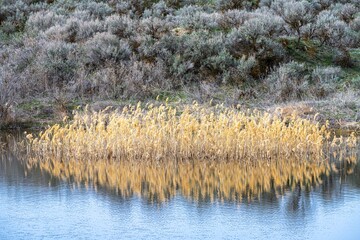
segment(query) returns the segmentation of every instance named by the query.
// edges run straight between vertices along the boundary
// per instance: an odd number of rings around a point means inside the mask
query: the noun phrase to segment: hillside
[[[305,106],[314,109],[311,114],[321,112],[321,119],[345,120],[360,123],[360,2],[356,0],[274,0],[250,0],[246,1],[226,0],[114,0],[110,1],[92,0],[0,0],[0,126],[17,126],[30,122],[40,123],[59,120],[77,106],[88,104],[101,108],[106,105],[120,106],[139,101],[168,101],[177,104],[189,103],[195,100],[201,103],[214,102],[272,111],[279,106]]]

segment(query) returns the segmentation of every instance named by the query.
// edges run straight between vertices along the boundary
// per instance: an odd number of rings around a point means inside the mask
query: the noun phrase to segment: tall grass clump
[[[211,110],[195,104],[179,109],[164,105],[157,106],[147,105],[143,108],[139,105],[125,107],[122,111],[106,112],[91,112],[87,110],[83,112],[76,112],[73,120],[61,125],[57,124],[41,132],[38,136],[28,135],[29,145],[33,157],[41,161],[55,160],[60,162],[109,160],[114,161],[155,161],[159,162],[197,160],[236,161],[250,163],[264,160],[271,161],[281,158],[287,158],[320,160],[324,159],[324,144],[331,135],[325,126],[320,126],[310,121],[294,117],[287,119],[282,119],[272,115],[255,111],[241,112],[235,109],[231,109],[218,106]],[[349,144],[356,145],[356,139],[350,138]]]
[[[351,167],[357,158],[357,139],[354,133],[346,138],[334,136],[326,127],[294,116],[285,119],[271,114],[254,111],[242,112],[235,108],[228,108],[218,105],[212,108],[200,106],[196,103],[181,107],[172,107],[167,104],[156,106],[149,104],[144,106],[140,104],[126,106],[121,110],[113,111],[108,108],[98,112],[91,111],[87,108],[83,111],[76,111],[72,120],[67,120],[62,124],[57,124],[36,135],[27,135],[27,145],[28,156],[26,162],[28,169],[38,167],[52,176],[70,182],[95,188],[99,186],[115,190],[120,196],[127,198],[135,195],[156,202],[166,201],[179,194],[191,199],[199,201],[205,199],[212,201],[241,201],[245,198],[250,199],[260,197],[263,193],[273,191],[277,194],[296,187],[311,187],[321,183],[323,177],[339,170],[333,159],[339,159]]]

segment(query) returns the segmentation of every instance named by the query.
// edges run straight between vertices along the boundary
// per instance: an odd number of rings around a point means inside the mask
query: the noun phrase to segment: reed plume
[[[307,120],[294,117],[283,119],[257,111],[242,112],[235,109],[231,109],[218,106],[211,110],[196,104],[188,106],[181,110],[165,105],[156,107],[149,105],[143,108],[139,105],[126,107],[120,112],[92,112],[88,111],[75,113],[74,119],[62,125],[57,124],[47,129],[35,137],[31,134],[27,136],[32,155],[39,160],[48,160],[65,161],[78,160],[94,161],[106,159],[116,161],[128,160],[141,161],[169,161],[204,160],[251,162],[263,160],[270,161],[282,158],[322,160],[324,156],[324,143],[330,139],[330,133],[325,126],[320,126]],[[333,139],[333,145],[343,144],[356,145],[356,137],[352,137],[339,143],[338,139]]]
[[[125,197],[134,195],[142,196],[155,201],[164,201],[176,195],[179,190],[183,195],[193,199],[228,200],[240,201],[244,197],[251,198],[274,189],[281,192],[287,187],[317,184],[321,182],[321,177],[336,169],[330,161],[330,151],[336,157],[353,151],[346,160],[351,163],[356,161],[357,138],[354,133],[347,138],[333,136],[327,128],[295,116],[285,119],[257,111],[244,112],[219,106],[212,109],[200,106],[196,103],[181,109],[165,105],[156,106],[147,105],[142,109],[141,104],[126,107],[121,111],[110,111],[92,112],[88,110],[76,112],[73,120],[52,126],[36,136],[27,135],[29,157],[27,163],[28,169],[36,166],[56,177],[87,185],[111,187]]]

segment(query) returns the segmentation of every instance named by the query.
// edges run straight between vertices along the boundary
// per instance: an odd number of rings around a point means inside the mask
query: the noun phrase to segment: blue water
[[[360,238],[360,167],[356,166],[353,174],[349,175],[342,174],[334,175],[326,179],[323,184],[309,190],[297,188],[282,195],[265,194],[259,199],[240,203],[228,202],[199,202],[179,195],[164,203],[152,203],[143,198],[133,197],[125,199],[108,190],[79,187],[75,186],[71,183],[53,179],[48,175],[37,170],[26,172],[24,167],[12,156],[5,156],[0,161],[0,239],[352,239],[356,240]]]

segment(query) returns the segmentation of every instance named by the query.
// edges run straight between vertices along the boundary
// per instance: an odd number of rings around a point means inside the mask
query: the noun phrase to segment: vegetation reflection
[[[121,112],[77,113],[73,121],[67,123],[63,126],[55,125],[37,136],[27,135],[29,157],[27,163],[29,168],[37,166],[55,177],[87,185],[108,187],[116,190],[122,197],[141,196],[153,201],[165,201],[179,194],[197,200],[240,201],[244,198],[251,198],[259,196],[263,193],[273,191],[280,193],[287,189],[302,186],[310,187],[321,183],[324,176],[328,176],[330,171],[337,172],[339,162],[333,162],[330,158],[338,158],[349,164],[356,162],[357,137],[353,134],[346,138],[333,136],[327,128],[303,119],[296,118],[282,119],[258,112],[243,113],[236,110],[217,106],[213,110],[202,108],[195,104],[180,110],[167,106],[154,107],[150,105],[145,108],[130,106]]]
[[[301,161],[286,159],[282,160],[265,162],[260,161],[256,163],[243,165],[238,162],[204,161],[190,161],[179,163],[170,162],[161,164],[154,162],[113,161],[101,160],[93,162],[73,160],[65,162],[54,161],[44,161],[40,163],[40,168],[55,177],[87,186],[94,186],[98,185],[116,190],[120,196],[129,197],[136,195],[154,201],[166,201],[178,194],[194,200],[200,200],[240,201],[245,198],[251,199],[259,196],[263,193],[274,191],[280,195],[284,190],[299,187],[309,188],[322,183],[322,179],[327,178],[331,172],[337,172],[341,166],[332,164],[328,161]],[[343,161],[347,166],[347,172],[352,171],[350,166],[354,166],[356,159],[350,157]]]

